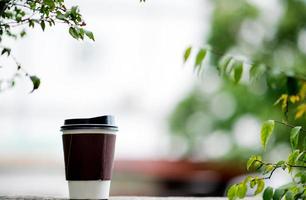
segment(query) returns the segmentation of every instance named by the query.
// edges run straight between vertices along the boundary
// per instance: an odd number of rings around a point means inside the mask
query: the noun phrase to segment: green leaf
[[[77,28],[77,33],[78,31],[79,36],[83,41],[84,38],[84,29],[82,28]]]
[[[28,20],[29,24],[29,28],[30,27],[34,28],[35,24],[34,22],[36,21],[30,19]]]
[[[276,189],[273,196],[273,200],[281,200],[281,199],[284,195],[285,194],[285,190],[281,189]]]
[[[26,34],[26,32],[24,28],[20,33],[20,37],[24,37]]]
[[[250,187],[253,188],[254,188],[257,183],[257,181],[258,177],[256,177],[250,181]]]
[[[263,200],[271,200],[273,196],[273,188],[272,187],[268,187],[264,190],[263,195]]]
[[[246,196],[247,190],[247,185],[243,183],[240,183],[238,186],[237,191],[236,192],[238,197],[240,198],[244,198]]]
[[[275,123],[274,120],[269,120],[265,122],[264,122],[261,129],[261,143],[262,145],[264,150],[266,150],[266,147],[269,140],[272,134],[274,127]]]
[[[43,0],[44,4],[48,5],[52,10],[55,6],[54,0],[44,0],[44,2]]]
[[[301,162],[306,164],[306,152],[304,151],[302,152],[297,156],[296,161],[301,161]]]
[[[266,165],[264,170],[263,174],[267,174],[276,168],[272,165]]]
[[[234,82],[237,83],[239,82],[242,76],[243,68],[243,62],[239,60],[235,61],[235,62],[233,66],[234,74]]]
[[[94,35],[91,31],[85,30],[84,31],[85,33],[88,38],[94,41],[95,41]]]
[[[300,151],[298,150],[294,150],[288,157],[288,161],[287,159],[288,164],[290,164],[294,165],[297,158],[300,153]]]
[[[247,162],[247,170],[255,170],[259,168],[261,168],[259,167],[263,164],[262,163],[258,161],[262,161],[262,160],[261,156],[257,155],[252,155]]]
[[[252,83],[253,82],[259,79],[264,74],[266,70],[266,66],[263,64],[253,64],[249,72],[249,76]]]
[[[292,182],[290,182],[286,184],[279,187],[278,189],[285,190],[286,191],[290,188],[295,187],[296,184]]]
[[[9,48],[3,48],[2,52],[1,50],[1,55],[4,55],[6,53],[8,57],[10,55],[11,51],[11,49]]]
[[[31,93],[35,90],[39,88],[40,84],[40,79],[36,76],[30,76],[30,78],[33,84],[33,88],[31,92]]]
[[[11,87],[14,87],[16,83],[15,80],[12,80],[10,84],[11,84]]]
[[[283,165],[284,163],[285,165],[285,161],[279,161],[276,163],[276,167],[279,167]]]
[[[79,10],[78,6],[72,6],[70,10],[70,14],[74,16],[75,17],[79,12]]]
[[[35,10],[36,6],[36,2],[29,2],[30,9]]]
[[[206,49],[200,49],[196,57],[195,66],[195,67],[200,66],[201,66],[202,63],[205,57],[207,52]]]
[[[264,180],[260,179],[257,179],[257,188],[254,194],[256,195],[262,192],[264,188],[265,184]]]
[[[301,128],[301,126],[296,126],[298,127],[294,127],[291,131],[290,136],[290,141],[292,149],[296,149],[298,147],[299,135]]]
[[[230,62],[231,62],[233,58],[229,56],[223,56],[218,65],[218,68],[221,75],[222,76],[226,74],[226,71],[228,67]]]
[[[247,164],[247,170],[250,170],[251,166],[252,166],[254,161],[256,160],[256,156],[254,155],[253,155],[248,159]]]
[[[289,192],[286,192],[285,199],[288,200],[294,200],[294,196],[292,192],[291,191],[287,191]]]
[[[189,47],[185,50],[184,55],[184,63],[186,63],[186,62],[190,56],[192,48],[193,47]]]
[[[284,170],[285,170],[287,166],[286,167],[286,162],[284,161],[279,161],[276,163],[276,167],[280,167]]]
[[[227,196],[229,200],[233,200],[236,199],[236,195],[237,189],[238,188],[237,184],[233,185],[232,185],[227,192]]]
[[[300,152],[299,150],[295,150],[290,154],[289,155],[287,161],[288,164],[291,165],[295,165],[295,163],[297,159],[298,155],[299,157]],[[291,171],[291,167],[289,165],[288,168],[289,172]]]
[[[69,29],[69,33],[73,38],[78,39],[79,39],[79,35],[77,31],[74,27],[70,27]]]
[[[42,21],[41,20],[40,25],[43,31],[45,30],[45,23],[46,22]]]
[[[299,172],[296,174],[295,174],[294,178],[297,179],[299,179],[295,181],[302,183],[303,184],[305,184],[306,182],[306,172],[305,171],[303,172]]]
[[[66,19],[65,15],[62,15],[64,14],[59,11],[57,11],[56,14],[56,18],[60,20],[66,20]]]
[[[246,184],[254,178],[250,176],[247,176],[243,182],[245,184]]]

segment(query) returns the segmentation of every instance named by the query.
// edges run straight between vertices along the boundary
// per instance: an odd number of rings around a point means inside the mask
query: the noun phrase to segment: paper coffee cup
[[[107,115],[101,117],[82,119],[71,119],[65,120],[64,126],[61,127],[63,143],[65,163],[65,173],[69,188],[69,196],[73,199],[109,199],[109,194],[113,164],[115,148],[116,133],[118,129],[114,122],[114,117]]]

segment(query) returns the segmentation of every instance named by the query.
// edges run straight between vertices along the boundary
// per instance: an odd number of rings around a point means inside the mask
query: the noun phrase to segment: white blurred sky
[[[62,160],[62,144],[59,129],[65,118],[84,117],[92,117],[107,114],[112,114],[116,116],[120,131],[118,135],[116,158],[134,158],[151,159],[162,158],[168,155],[169,141],[169,136],[167,128],[167,117],[181,98],[192,87],[195,77],[190,68],[184,68],[182,64],[182,55],[185,48],[191,44],[200,45],[206,36],[211,8],[207,2],[199,0],[186,1],[182,0],[150,0],[145,3],[141,3],[137,0],[130,1],[120,0],[78,0],[66,2],[70,5],[79,5],[90,30],[94,31],[96,42],[87,41],[81,42],[75,40],[70,37],[66,27],[62,25],[48,29],[43,33],[39,28],[30,31],[26,38],[12,43],[15,55],[29,73],[35,74],[41,78],[41,87],[32,94],[27,94],[31,89],[30,81],[20,80],[15,88],[0,94],[0,127],[1,131],[0,140],[0,158],[5,159],[9,156],[14,158],[23,157],[44,158]]]

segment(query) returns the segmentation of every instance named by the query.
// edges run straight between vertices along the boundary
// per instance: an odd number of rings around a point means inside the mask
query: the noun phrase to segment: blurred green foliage
[[[255,19],[258,15],[258,9],[253,5],[244,0],[212,0],[211,2],[214,6],[213,14],[212,12],[211,29],[210,34],[208,38],[206,43],[210,44],[213,47],[217,47],[216,51],[220,52],[221,54],[224,53],[232,47],[238,45],[240,38],[236,36],[240,29],[243,22],[248,19]],[[218,60],[216,57],[214,61]]]
[[[285,119],[294,125],[305,125],[305,118],[295,119],[298,106],[286,99],[283,115],[279,105],[273,106],[274,102],[283,94],[296,95],[301,91],[306,79],[306,1],[300,0],[279,0],[264,9],[254,1],[236,0],[214,0],[209,1],[214,7],[210,24],[210,36],[204,40],[204,44],[209,44],[211,51],[209,58],[209,65],[216,69],[218,64],[224,55],[230,55],[240,57],[247,57],[248,65],[257,65],[262,64],[270,69],[259,75],[256,82],[236,85],[230,80],[222,78],[220,87],[212,94],[206,94],[202,88],[206,86],[205,77],[205,68],[203,73],[204,79],[201,84],[197,85],[185,98],[180,101],[170,117],[170,132],[186,140],[188,147],[185,156],[189,157],[201,148],[198,144],[199,137],[204,140],[207,135],[217,130],[224,130],[233,137],[233,128],[238,119],[247,114],[255,117],[260,121],[268,119],[280,120]],[[233,97],[236,106],[232,115],[225,119],[221,119],[212,115],[210,106],[214,100],[213,96],[222,93],[228,93]],[[233,138],[233,146],[231,150],[220,159],[244,159],[255,153],[257,149],[253,147],[247,148],[237,145]],[[274,135],[274,142],[267,150],[271,150],[275,144],[284,143],[289,144],[287,128],[276,128],[277,134]],[[212,122],[211,128],[203,127],[204,119]],[[262,92],[256,92],[256,88],[262,88]],[[202,120],[194,117],[207,116]],[[202,127],[195,130],[190,127]],[[305,113],[301,110],[301,117]],[[200,111],[204,115],[197,115]]]

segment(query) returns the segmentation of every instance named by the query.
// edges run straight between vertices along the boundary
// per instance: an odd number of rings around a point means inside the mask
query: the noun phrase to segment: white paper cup
[[[106,123],[96,124],[99,122],[99,118],[93,118],[89,119],[74,119],[66,120],[64,126],[62,126],[62,133],[65,162],[65,168],[66,180],[68,181],[69,193],[69,197],[72,199],[108,199],[109,195],[111,180],[114,156],[117,127],[113,124],[104,124]],[[95,122],[91,123],[91,119]],[[113,123],[113,118],[111,122]]]
[[[68,181],[69,191],[69,197],[72,199],[108,199],[109,197],[110,185],[111,181],[110,180],[108,181]]]

